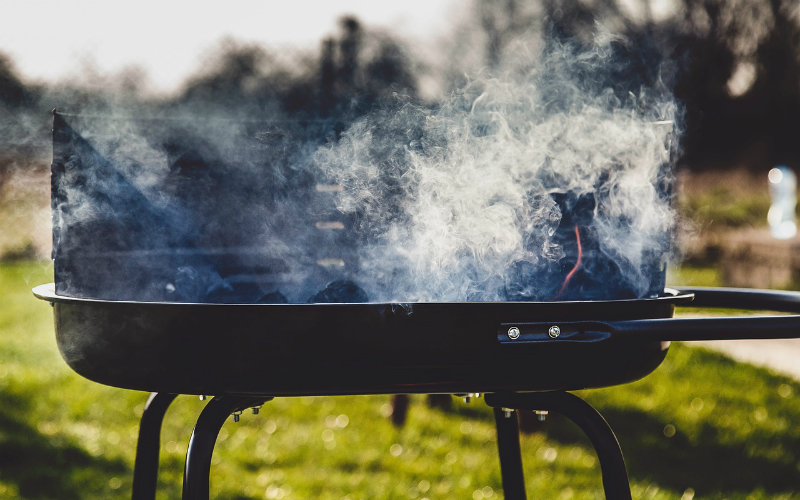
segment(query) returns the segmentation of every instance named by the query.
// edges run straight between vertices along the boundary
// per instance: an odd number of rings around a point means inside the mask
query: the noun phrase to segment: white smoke
[[[663,88],[622,89],[609,74],[619,62],[612,45],[620,41],[605,38],[586,51],[550,42],[538,50],[518,50],[499,71],[475,75],[468,84],[431,108],[398,99],[398,103],[373,111],[336,136],[333,124],[317,123],[321,134],[300,124],[212,119],[104,120],[63,115],[79,133],[60,146],[56,164],[62,169],[57,229],[62,266],[56,268],[60,293],[146,300],[205,301],[416,301],[470,301],[643,298],[660,292],[674,215],[669,204],[668,151],[677,104]],[[580,266],[575,235],[577,226],[583,242]],[[86,259],[91,260],[90,272],[79,276]],[[78,285],[68,285],[75,271]]]
[[[566,254],[554,237],[562,217],[553,193],[593,194],[598,203],[591,226],[602,254],[617,264],[620,275],[609,278],[623,280],[641,296],[651,287],[652,272],[643,267],[647,256],[666,252],[665,239],[674,218],[668,199],[660,189],[667,182],[665,164],[676,106],[670,95],[645,88],[620,98],[613,88],[603,88],[600,77],[611,62],[610,40],[600,40],[589,51],[577,52],[571,47],[550,45],[538,55],[508,67],[498,76],[476,78],[433,111],[408,104],[393,112],[378,112],[357,122],[337,141],[318,151],[314,160],[326,175],[345,188],[338,198],[338,209],[356,215],[363,241],[358,282],[367,289],[372,300],[463,301],[505,299],[511,278],[509,271],[523,264],[533,271],[522,295],[547,300],[544,278]]]

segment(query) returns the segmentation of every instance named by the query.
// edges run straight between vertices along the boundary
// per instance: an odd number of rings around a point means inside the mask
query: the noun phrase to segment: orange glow
[[[568,274],[565,279],[559,291],[555,296],[554,299],[557,299],[562,296],[565,292],[567,288],[570,281],[579,268],[581,264],[582,260],[582,248],[578,225],[576,225],[575,230],[577,245],[578,257],[576,262],[573,268]]]

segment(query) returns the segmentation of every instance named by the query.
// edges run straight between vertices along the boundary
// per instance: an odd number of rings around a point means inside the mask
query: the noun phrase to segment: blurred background
[[[681,180],[678,205],[686,221],[682,244],[683,262],[706,265],[719,257],[722,234],[728,229],[765,225],[769,204],[766,173],[778,164],[796,168],[800,158],[797,145],[800,98],[800,8],[794,2],[757,0],[565,0],[489,0],[464,3],[435,0],[380,7],[370,2],[297,2],[289,6],[239,0],[226,9],[145,3],[137,6],[80,2],[67,6],[52,1],[5,6],[7,25],[0,34],[0,179],[3,221],[9,221],[0,237],[0,255],[48,255],[47,207],[22,195],[46,192],[29,184],[48,164],[48,111],[107,113],[127,109],[143,114],[184,110],[228,117],[315,118],[334,116],[345,124],[398,94],[429,106],[466,83],[469,75],[504,68],[503,62],[536,41],[553,40],[590,45],[598,32],[625,37],[616,44],[617,60],[627,62],[609,76],[609,85],[635,92],[638,86],[664,85],[682,104],[680,147],[675,162]]]
[[[770,195],[768,172],[781,165],[786,179],[800,166],[800,6],[795,0],[409,0],[395,3],[360,1],[318,2],[231,1],[226,3],[53,1],[1,2],[4,23],[0,35],[0,498],[126,498],[129,494],[135,435],[145,395],[96,386],[69,372],[55,351],[49,307],[32,299],[29,287],[52,280],[49,182],[51,109],[77,113],[199,114],[241,119],[336,119],[343,127],[373,110],[398,100],[432,107],[473,75],[502,73],[506,61],[528,47],[554,42],[590,46],[599,34],[615,37],[615,66],[604,83],[619,93],[645,86],[671,90],[680,104],[678,148],[673,158],[678,181],[675,204],[681,218],[670,280],[673,284],[746,286],[796,289],[800,281],[797,237],[775,239],[769,228]],[[698,347],[675,346],[664,366],[642,382],[586,394],[617,430],[630,466],[634,498],[800,498],[800,422],[798,344],[729,342]],[[480,403],[433,409],[414,398],[404,427],[392,426],[388,397],[285,400],[271,403],[264,416],[223,428],[211,488],[218,498],[501,498],[491,415]],[[555,419],[523,439],[529,490],[553,498],[602,498],[598,466],[589,445],[569,423]],[[180,399],[167,416],[161,498],[177,498],[186,442],[200,402]],[[718,351],[760,364],[760,368],[730,360]]]

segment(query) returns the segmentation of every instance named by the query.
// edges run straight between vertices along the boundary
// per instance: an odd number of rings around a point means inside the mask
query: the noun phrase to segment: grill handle
[[[642,320],[612,322],[605,324],[610,328],[606,331],[608,340],[620,341],[639,340],[682,341],[757,339],[777,339],[800,338],[800,315],[791,316],[764,316],[712,318],[670,319]],[[600,332],[589,332],[595,334]]]
[[[717,288],[680,288],[681,293],[694,294],[694,301],[683,307],[702,307],[756,311],[765,310],[799,314],[771,316],[749,316],[667,319],[645,319],[641,320],[564,322],[556,324],[535,323],[503,324],[498,332],[498,339],[502,344],[550,342],[555,343],[625,341],[684,341],[800,338],[800,292],[751,289]]]
[[[681,287],[677,290],[683,294],[694,294],[693,302],[680,307],[692,307],[733,309],[759,311],[759,310],[793,313],[800,313],[800,292],[791,291],[758,289],[717,287]]]
[[[617,340],[647,340],[680,341],[800,338],[800,314],[775,316],[748,316],[622,321],[608,323],[612,328],[610,338]],[[762,310],[792,313],[800,313],[800,292],[771,290],[731,288],[696,287],[698,288],[681,288],[679,292],[694,294],[695,299],[684,307],[701,307],[756,311]]]

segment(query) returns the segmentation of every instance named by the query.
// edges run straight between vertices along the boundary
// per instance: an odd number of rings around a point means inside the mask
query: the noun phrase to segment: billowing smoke
[[[56,284],[59,294],[145,300],[236,302],[466,301],[607,299],[652,296],[662,291],[673,215],[669,203],[668,152],[676,106],[664,88],[638,87],[631,92],[608,84],[609,69],[619,62],[607,39],[586,50],[551,43],[488,75],[480,75],[435,106],[423,106],[400,94],[344,128],[334,119],[295,121],[229,121],[214,119],[104,120],[56,115],[54,178]]]
[[[606,42],[578,54],[569,46],[548,46],[534,64],[517,65],[500,76],[476,79],[433,110],[410,105],[365,117],[345,132],[340,140],[320,149],[314,159],[323,171],[344,188],[336,205],[342,212],[354,215],[360,237],[360,279],[380,299],[438,301],[551,300],[556,299],[643,297],[663,290],[663,270],[673,216],[669,203],[668,147],[673,133],[674,101],[660,89],[645,89],[622,96],[600,84],[613,54]],[[578,265],[576,226],[583,241]],[[578,271],[569,278],[577,283],[563,287],[572,269]]]

